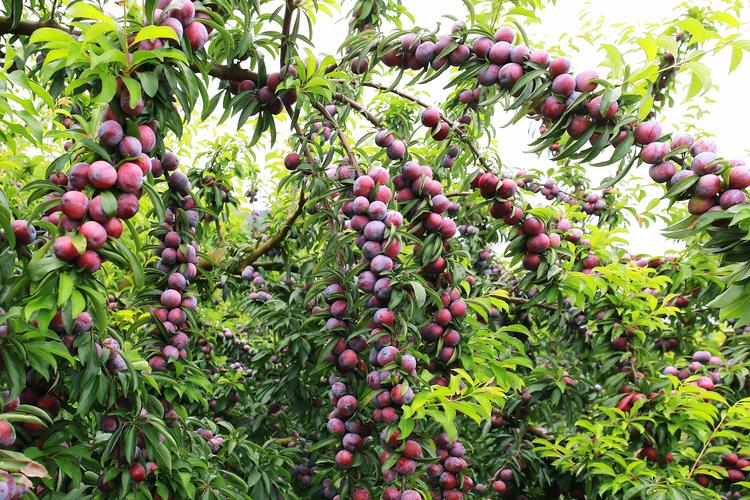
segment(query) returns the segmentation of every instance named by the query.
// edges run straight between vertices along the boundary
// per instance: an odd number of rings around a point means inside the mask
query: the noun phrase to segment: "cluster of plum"
[[[656,462],[661,461],[664,463],[669,463],[673,462],[674,458],[673,454],[671,452],[667,452],[660,456],[659,450],[653,446],[648,445],[641,448],[638,454],[640,457],[652,462]]]
[[[743,160],[733,160],[728,162],[718,157],[716,142],[710,139],[702,139],[694,140],[690,134],[673,134],[670,140],[663,140],[662,126],[658,122],[650,121],[639,124],[635,129],[634,134],[635,141],[643,146],[641,150],[641,160],[650,165],[649,174],[654,181],[665,184],[670,188],[679,184],[688,187],[679,196],[684,199],[689,198],[688,211],[694,215],[700,215],[709,211],[724,210],[747,201],[747,197],[744,190],[750,186],[750,169]]]
[[[717,368],[724,365],[723,360],[719,357],[711,354],[709,351],[701,350],[694,353],[692,357],[693,361],[681,368],[674,366],[668,366],[663,369],[662,374],[678,377],[681,381],[697,374],[703,374],[699,379],[691,383],[706,390],[714,390],[715,384],[722,383],[722,377]]]
[[[211,342],[202,335],[197,337],[197,343],[199,347],[201,352],[206,360],[210,360],[213,352],[214,346]]]
[[[716,464],[718,468],[726,471],[726,477],[720,479],[705,475],[700,474],[696,476],[696,480],[701,486],[706,487],[713,485],[718,486],[724,483],[737,483],[746,480],[746,471],[750,466],[750,456],[746,453],[729,453],[722,455],[720,464]],[[739,492],[729,493],[721,498],[741,498],[744,496]]]
[[[386,154],[389,159],[396,161],[404,159],[407,153],[407,143],[403,140],[394,138],[392,133],[385,129],[380,129],[375,135],[374,141],[377,146],[386,150]]]
[[[230,342],[234,345],[238,346],[241,350],[243,352],[250,356],[257,354],[257,350],[252,348],[246,338],[242,336],[237,335],[228,328],[225,328],[217,332],[217,338],[224,340],[226,342]]]
[[[274,298],[267,292],[268,288],[264,278],[260,273],[253,268],[253,266],[248,265],[242,271],[241,276],[243,280],[251,282],[254,289],[248,296],[249,300],[253,301],[255,300],[265,302]]]
[[[19,499],[25,496],[28,490],[26,486],[20,483],[16,482],[15,478],[6,470],[0,469],[0,498],[4,499],[13,500]]]
[[[572,137],[580,137],[596,122],[603,122],[614,119],[618,109],[617,101],[609,104],[606,110],[601,110],[602,96],[597,96],[587,102],[582,94],[594,92],[598,85],[593,80],[599,77],[594,71],[585,71],[575,76],[569,74],[570,64],[566,58],[551,60],[549,52],[542,50],[532,50],[523,44],[512,45],[517,35],[511,28],[503,27],[496,32],[493,38],[482,36],[475,39],[471,45],[459,43],[450,35],[442,35],[434,42],[430,40],[421,40],[416,34],[408,34],[401,37],[399,44],[382,57],[382,61],[386,66],[407,68],[419,70],[429,66],[437,70],[448,64],[459,68],[473,58],[485,65],[476,73],[479,87],[498,86],[502,89],[510,90],[526,71],[540,68],[547,69],[551,80],[550,92],[540,100],[540,105],[533,111],[548,121],[554,121],[562,117],[569,107],[575,114],[567,131]],[[459,101],[469,105],[477,101],[477,89],[466,89],[459,93]],[[364,73],[367,69],[366,61],[360,57],[351,62],[354,73]],[[615,140],[624,140],[623,135]],[[600,138],[595,134],[595,141]]]
[[[154,10],[152,19],[154,24],[171,28],[175,33],[178,40],[183,40],[190,46],[193,51],[198,51],[207,43],[209,34],[213,31],[212,27],[199,21],[199,19],[211,19],[210,15],[206,12],[196,10],[195,4],[189,0],[159,0]],[[170,43],[170,38],[164,40],[158,39],[142,40],[137,47],[141,50],[149,51],[159,49]]]
[[[440,110],[434,107],[431,107],[424,110],[421,114],[420,118],[422,125],[430,129],[432,138],[437,141],[445,140],[448,136],[451,129],[450,125],[442,118]],[[452,146],[448,151],[445,158],[449,158],[453,161],[449,161],[447,166],[445,162],[441,165],[447,167],[452,166],[452,164],[460,153],[458,146]]]
[[[511,199],[517,193],[518,185],[513,179],[500,179],[493,173],[487,172],[478,174],[472,181],[472,187],[479,190],[483,197],[493,201],[489,211],[491,216],[496,219],[502,219],[506,225],[520,225],[520,235],[525,236],[525,254],[522,260],[523,266],[530,271],[538,268],[542,262],[543,255],[548,249],[560,247],[561,241],[561,235],[568,241],[584,247],[590,246],[590,242],[583,238],[583,232],[577,228],[572,228],[570,220],[564,218],[556,217],[554,227],[547,228],[542,220],[532,216],[524,216],[524,210],[514,205]],[[599,260],[592,252],[581,259],[581,263],[584,273],[591,273],[593,268],[599,264]]]
[[[473,479],[463,472],[467,467],[467,462],[464,458],[466,448],[456,439],[451,440],[446,433],[441,433],[435,441],[438,461],[430,464],[426,467],[426,472],[433,487],[431,491],[433,498],[439,498],[447,500],[462,500],[464,492],[468,492],[475,488]]]
[[[450,249],[450,239],[458,232],[455,222],[444,214],[456,213],[458,204],[450,201],[442,192],[442,184],[433,178],[432,169],[413,162],[407,162],[399,175],[394,177],[394,186],[398,189],[397,200],[404,205],[410,218],[409,230],[414,235],[425,238],[422,245],[414,244],[415,258],[424,265],[421,271],[426,281],[435,289],[439,289],[444,281],[450,282],[451,275],[447,268],[447,261],[441,253]],[[436,358],[430,361],[427,367],[434,376],[430,383],[448,387],[449,365],[455,361],[457,348],[461,339],[457,322],[467,313],[467,305],[460,297],[460,289],[449,287],[441,293],[441,307],[435,308],[431,322],[420,329],[421,338],[433,346],[440,346]],[[467,476],[460,474],[467,464],[463,457],[465,449],[459,442],[449,440],[446,434],[442,434],[435,440],[439,462],[427,465],[426,472],[434,487],[432,494],[437,498],[459,499],[464,497],[461,490],[470,491],[474,482]],[[430,236],[438,239],[440,252],[427,255],[421,248],[428,246]],[[415,448],[419,446],[415,441],[406,441],[405,445],[411,443]],[[422,200],[422,204],[415,204],[410,200]],[[426,211],[420,211],[420,205],[425,206]]]
[[[514,479],[514,475],[512,470],[508,468],[503,468],[498,473],[496,477],[500,479],[493,479],[493,480],[490,486],[493,492],[503,495],[507,492],[509,486]],[[476,492],[481,494],[487,491],[487,486],[483,484],[477,484],[475,488]]]
[[[664,100],[665,96],[664,92],[667,88],[671,80],[673,80],[678,68],[675,65],[676,59],[673,53],[669,52],[665,52],[659,55],[659,77],[655,83],[652,93],[655,102],[660,102]],[[680,34],[676,35],[676,39],[680,42]]]
[[[249,79],[238,81],[229,81],[228,88],[229,92],[233,94],[241,94],[245,92],[251,92],[251,102],[257,101],[261,109],[274,115],[278,115],[284,110],[285,106],[291,106],[295,104],[297,100],[296,90],[294,88],[286,89],[278,89],[279,85],[288,77],[296,78],[298,74],[295,66],[282,66],[278,72],[267,73],[265,82],[259,84],[254,81]],[[328,138],[332,132],[330,127],[324,127],[321,122],[319,129],[328,128]]]
[[[292,476],[295,481],[299,482],[303,487],[308,488],[312,485],[314,475],[316,474],[315,468],[302,464],[296,464],[292,471]],[[330,479],[326,478],[324,481],[323,488],[326,493],[330,493]],[[330,498],[327,494],[323,494],[326,498]],[[334,495],[330,497],[333,498]]]
[[[396,199],[399,203],[403,203],[418,199],[425,203],[413,205],[407,214],[412,220],[409,226],[409,231],[417,237],[434,234],[438,238],[444,241],[443,246],[447,249],[447,241],[457,233],[457,226],[453,220],[445,214],[451,214],[459,207],[443,194],[442,184],[437,180],[433,178],[433,170],[428,166],[420,165],[414,161],[404,163],[400,173],[393,178],[394,186],[397,190]],[[439,256],[424,263],[425,271],[432,275],[440,275],[446,268],[446,260]],[[414,250],[419,262],[429,257],[426,253],[421,251],[422,245],[415,245]],[[429,210],[424,213],[417,213],[418,207],[426,204]]]
[[[375,309],[369,324],[371,344],[370,361],[373,366],[384,369],[380,371],[371,371],[366,378],[371,387],[384,388],[374,400],[373,420],[377,423],[397,422],[399,417],[395,406],[409,403],[413,397],[413,392],[408,386],[397,383],[402,375],[395,370],[399,350],[392,345],[388,329],[396,323],[395,313],[387,308],[393,289],[392,272],[398,265],[394,260],[403,248],[397,233],[403,222],[403,216],[397,211],[388,209],[392,194],[388,184],[390,179],[387,171],[380,167],[372,167],[367,174],[357,176],[341,207],[341,213],[344,218],[344,228],[357,231],[356,245],[361,251],[364,268],[358,275],[357,286],[363,292],[369,295],[364,306],[371,310]],[[358,405],[356,397],[349,393],[345,383],[334,376],[331,380],[331,396],[336,408],[329,417],[329,430],[335,434],[343,434],[343,449],[336,454],[336,465],[341,468],[350,468],[355,452],[360,448],[371,430],[352,417]],[[338,338],[328,359],[336,363],[342,372],[350,372],[356,368],[365,373],[365,362],[358,356],[368,345],[368,340],[360,335],[346,340],[345,336]],[[346,330],[350,311],[344,287],[336,281],[325,288],[322,295],[329,306],[325,311],[331,315],[326,324],[326,329],[332,332]],[[415,358],[403,353],[400,360],[406,374],[412,374],[416,366]],[[328,175],[340,178],[350,178],[353,172],[342,164]],[[360,499],[367,491],[359,488]]]
[[[207,429],[203,428],[196,429],[196,434],[204,440],[212,453],[216,453],[219,449],[225,440],[220,436],[216,435],[211,431]]]
[[[22,391],[20,395],[12,398],[7,390],[0,393],[0,450],[7,449],[11,450],[18,445],[17,440],[16,428],[10,421],[16,421],[16,426],[22,430],[22,438],[37,438],[44,429],[43,425],[27,419],[28,415],[16,413],[20,405],[34,406],[45,411],[51,418],[55,418],[61,409],[60,400],[51,392],[50,387],[46,382],[38,379],[30,373],[27,377],[27,385]],[[24,470],[19,471],[14,475],[0,468],[0,498],[13,500],[23,498],[29,490],[28,479],[23,476]]]
[[[330,398],[335,407],[329,416],[327,427],[332,435],[341,437],[341,449],[335,454],[335,465],[341,469],[350,469],[353,465],[355,458],[355,453],[361,449],[367,437],[371,435],[372,431],[368,425],[364,425],[355,415],[359,406],[359,402],[339,376],[332,375],[328,380],[331,385]]]
[[[461,149],[456,145],[452,145],[447,148],[443,157],[441,161],[441,167],[450,169],[454,166],[456,161],[458,157],[461,153]]]
[[[429,343],[440,343],[440,348],[437,357],[441,364],[448,365],[455,359],[456,350],[462,337],[457,329],[457,320],[466,315],[467,309],[466,303],[460,299],[460,292],[457,287],[444,291],[441,295],[442,308],[435,311],[431,322],[423,327],[420,332],[422,339]],[[433,380],[433,384],[443,385],[447,386],[448,382],[444,377],[437,377]]]
[[[525,189],[535,193],[539,193],[548,200],[558,199],[564,203],[571,205],[578,205],[587,215],[600,215],[607,205],[607,197],[611,192],[611,188],[607,188],[600,193],[580,193],[580,197],[577,192],[575,195],[562,191],[556,180],[552,178],[546,179],[542,185],[531,177],[527,176],[525,171],[522,169],[516,172],[516,181],[518,188]]]
[[[401,37],[396,46],[382,56],[381,61],[388,67],[397,67],[405,69],[420,70],[431,67],[437,71],[447,64],[457,67],[467,62],[471,56],[471,50],[469,46],[464,44],[456,44],[456,40],[450,35],[444,34],[437,37],[436,41],[432,40],[430,36],[420,37],[415,34],[406,34]],[[351,69],[356,74],[361,74],[367,71],[367,59],[360,57],[351,62]],[[454,48],[447,50],[453,44]]]
[[[60,233],[54,240],[53,251],[59,259],[76,264],[79,268],[94,272],[101,266],[102,257],[97,251],[106,244],[108,238],[118,239],[123,231],[123,220],[132,218],[138,211],[144,178],[152,169],[152,160],[146,155],[156,147],[155,121],[133,126],[133,135],[126,135],[124,130],[125,116],[134,118],[144,110],[142,100],[131,109],[128,91],[120,92],[120,120],[110,107],[105,112],[106,120],[99,125],[98,136],[100,145],[107,149],[110,155],[109,159],[95,158],[90,162],[79,162],[72,166],[68,172],[53,172],[49,180],[67,191],[59,199],[59,204],[49,209],[44,219],[59,227]],[[57,195],[51,195],[50,199],[57,199]]]
[[[146,433],[139,427],[136,433],[133,456],[132,460],[127,459],[125,445],[122,441],[118,441],[114,448],[114,455],[120,463],[125,465],[132,481],[136,483],[142,483],[148,479],[154,478],[158,466],[149,456]],[[114,433],[120,429],[122,422],[121,417],[106,413],[101,416],[100,425],[101,430],[106,433]],[[174,429],[177,425],[179,417],[167,400],[163,398],[159,400],[164,412],[163,419],[166,426]],[[116,490],[119,486],[118,482],[115,477],[107,480],[104,472],[98,477],[97,485],[101,492],[110,492]],[[114,406],[115,410],[121,412],[126,411],[132,408],[133,402],[122,396],[116,402]],[[142,426],[148,426],[149,412],[143,407],[135,420]],[[162,434],[158,434],[158,442],[163,442],[166,437]]]
[[[159,298],[159,306],[154,307],[151,312],[154,328],[152,332],[155,336],[164,335],[168,338],[168,343],[160,348],[160,353],[150,356],[149,363],[153,371],[162,371],[167,368],[167,364],[186,357],[190,339],[185,331],[188,327],[188,311],[197,309],[197,298],[187,293],[188,285],[197,275],[198,252],[199,246],[193,239],[196,226],[200,219],[199,214],[195,209],[195,202],[188,194],[190,190],[190,183],[186,175],[177,169],[169,174],[167,181],[169,189],[170,204],[165,212],[165,221],[154,232],[160,240],[155,252],[160,258],[155,267],[162,275],[161,281],[164,289]]]

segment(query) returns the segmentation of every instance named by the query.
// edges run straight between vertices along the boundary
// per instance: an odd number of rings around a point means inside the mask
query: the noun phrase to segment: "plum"
[[[646,145],[642,148],[640,156],[643,162],[654,165],[663,162],[666,155],[670,153],[671,149],[668,143],[660,142],[653,142]]]
[[[185,24],[184,33],[193,51],[199,50],[207,43],[208,37],[208,32],[205,25],[202,22],[194,21],[186,25]]]
[[[583,93],[590,92],[594,91],[598,85],[597,83],[592,81],[593,80],[599,78],[597,72],[590,70],[586,70],[576,75],[575,80],[576,86],[576,90]]]
[[[652,143],[661,137],[662,133],[662,127],[660,123],[653,121],[646,121],[636,126],[634,133],[635,142],[642,145],[646,145]]]
[[[618,110],[618,103],[615,101],[611,102],[608,107],[605,114],[603,116],[601,110],[602,96],[596,96],[590,101],[588,106],[589,110],[589,114],[597,121],[606,121],[612,119],[616,114]]]
[[[564,97],[568,97],[575,91],[576,83],[575,78],[571,75],[565,73],[556,77],[552,82],[552,92],[560,95]]]
[[[78,268],[84,269],[92,273],[96,271],[101,267],[102,259],[94,250],[85,250],[76,260],[76,264]]]
[[[670,180],[675,175],[676,171],[676,165],[670,161],[666,161],[668,162],[663,162],[653,165],[649,168],[649,174],[652,179],[656,182],[660,183],[664,183]]]
[[[509,62],[511,57],[511,53],[513,48],[510,44],[504,41],[500,41],[494,44],[493,44],[488,53],[488,57],[491,63],[497,65],[499,71],[501,66]]]
[[[732,166],[729,172],[729,178],[728,183],[730,189],[737,189],[741,190],[750,187],[750,167],[743,165]]]
[[[108,235],[106,229],[98,222],[91,220],[83,223],[79,229],[79,231],[86,239],[88,249],[95,250],[103,247],[107,240]]]
[[[494,64],[490,64],[479,73],[478,77],[478,81],[480,85],[485,86],[489,86],[497,84],[497,79],[500,68],[500,66]],[[473,98],[473,92],[472,95]]]
[[[490,51],[493,45],[493,41],[486,37],[479,37],[474,40],[472,47],[474,54],[479,58],[487,58]]]
[[[89,204],[89,199],[85,194],[79,191],[67,191],[61,198],[60,202],[61,210],[66,216],[76,220],[80,220],[86,215]]]
[[[34,242],[36,238],[36,230],[34,226],[28,223],[28,221],[18,219],[20,220],[14,220],[11,224],[11,229],[13,232],[17,245],[28,245]]]
[[[569,60],[563,57],[559,57],[550,62],[549,69],[550,73],[553,78],[555,78],[570,71],[571,64]]]
[[[139,204],[137,196],[130,193],[124,193],[119,196],[117,200],[116,216],[122,219],[130,219],[138,212]]]
[[[102,190],[109,189],[114,186],[118,176],[117,170],[109,163],[105,161],[99,160],[94,162],[89,166],[88,173],[89,182],[96,188]]]
[[[515,37],[515,33],[513,29],[509,27],[502,27],[495,33],[494,38],[497,41],[503,41],[510,44],[514,41]]]
[[[541,105],[541,113],[546,119],[554,121],[561,117],[564,112],[566,108],[565,103],[557,97],[553,96],[549,96],[544,99]]]
[[[100,144],[101,144],[107,147],[116,147],[123,140],[124,134],[122,126],[116,120],[105,120],[98,126],[97,134]]]
[[[743,190],[737,189],[730,189],[721,194],[719,201],[721,207],[725,210],[733,206],[745,203],[747,200],[747,196]]]
[[[126,136],[121,141],[118,146],[118,150],[121,155],[128,158],[137,156],[142,153],[142,146],[140,141],[138,138],[131,136]]]
[[[523,75],[523,69],[518,63],[510,63],[501,67],[498,73],[498,83],[501,88],[510,89]]]
[[[694,185],[694,195],[704,198],[712,198],[720,192],[721,188],[721,178],[714,174],[707,174],[700,177]]]
[[[709,151],[705,151],[695,155],[692,161],[691,166],[692,169],[696,174],[701,175],[709,174],[718,172],[722,167],[721,163],[715,161],[716,157],[715,153]]]
[[[76,259],[80,256],[80,253],[73,243],[73,239],[69,236],[61,236],[56,239],[53,244],[53,249],[54,253],[59,259],[70,262]]]
[[[120,106],[122,110],[126,115],[134,117],[138,115],[144,110],[145,104],[143,98],[141,98],[131,107],[130,99],[131,97],[129,91],[125,90],[120,94]]]

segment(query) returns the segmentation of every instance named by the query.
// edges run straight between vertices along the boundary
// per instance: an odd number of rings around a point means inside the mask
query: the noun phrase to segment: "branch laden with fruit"
[[[749,166],[719,157],[715,143],[701,134],[668,134],[654,116],[676,100],[685,72],[691,72],[690,97],[710,86],[704,61],[726,47],[736,68],[749,46],[741,37],[738,5],[691,9],[658,35],[639,38],[647,64],[635,72],[609,44],[610,79],[588,70],[573,75],[568,59],[530,48],[519,16],[534,24],[546,2],[521,0],[508,11],[494,2],[462,2],[469,15],[447,34],[401,27],[408,10],[401,2],[352,1],[348,38],[339,57],[306,54],[316,19],[336,2],[162,0],[99,5],[80,1],[64,7],[8,4],[0,23],[5,43],[0,129],[1,161],[9,166],[9,181],[0,180],[0,390],[0,498],[67,495],[166,498],[419,498],[619,496],[630,487],[651,495],[691,497],[737,496],[744,487],[747,440],[738,430],[747,417],[746,392],[747,254]],[[555,171],[523,167],[511,172],[493,150],[493,121],[501,111],[540,122],[531,152],[548,153]],[[667,221],[669,236],[686,241],[687,249],[666,258],[626,254],[616,232],[632,221]],[[653,181],[666,185],[670,208],[657,216],[622,209],[644,194],[625,182],[638,164],[647,164]],[[240,130],[237,136],[208,143],[194,139],[206,122],[218,129],[227,120]],[[268,213],[246,209],[256,200],[268,175],[280,183]],[[263,169],[252,163],[280,134],[295,152],[270,151]],[[616,164],[618,169],[594,189],[585,169]],[[450,96],[441,105],[418,90],[444,80]]]

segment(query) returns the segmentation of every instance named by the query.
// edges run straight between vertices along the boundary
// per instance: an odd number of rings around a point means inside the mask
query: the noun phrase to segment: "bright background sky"
[[[591,20],[607,15],[608,24],[622,22],[635,26],[671,19],[685,10],[680,1],[668,0],[630,0],[626,2],[616,2],[609,0],[558,0],[556,5],[545,9],[539,13],[542,22],[526,29],[532,48],[543,48],[561,44],[560,40],[579,35],[576,31],[583,11]],[[726,50],[716,55],[707,56],[703,61],[712,68],[712,80],[718,88],[707,95],[715,101],[710,106],[710,114],[702,119],[699,128],[716,137],[722,157],[731,158],[745,157],[749,145],[747,119],[750,114],[750,100],[747,95],[750,84],[750,56],[732,74],[728,74],[730,51]],[[500,128],[512,115],[500,112],[493,121],[497,128],[497,139],[494,146],[506,165],[513,168],[547,168],[554,165],[545,155],[541,158],[524,153],[530,140],[530,129],[538,127],[538,122],[523,120],[509,127]],[[468,16],[462,0],[404,0],[404,4],[409,7],[417,25],[430,29],[442,24],[441,32],[448,32],[453,21],[444,17],[449,14],[459,18]],[[315,54],[335,54],[341,42],[347,35],[346,10],[330,17],[321,14],[314,29],[313,50]],[[570,55],[574,72],[587,69],[597,69],[605,56],[604,50],[597,50],[600,43],[617,43],[620,38],[621,27],[608,26],[595,34],[599,37],[595,48],[581,40],[575,42],[580,54]],[[627,237],[632,253],[662,254],[671,248],[677,248],[679,243],[663,238],[660,233],[661,225],[657,224],[647,228],[631,228]],[[661,121],[667,123],[667,130],[679,130],[688,112],[685,107],[677,106],[660,115]],[[439,79],[416,90],[425,90],[425,99],[438,105],[445,93],[442,89],[446,79]],[[643,164],[639,169],[631,171],[629,176],[639,176],[645,183],[653,184],[647,174],[647,167]],[[591,178],[597,180],[612,172],[615,166],[592,169]],[[266,183],[261,192],[261,205],[264,199],[273,199],[273,186]],[[642,60],[642,53],[637,53],[626,59],[637,66]],[[662,188],[654,185],[653,196],[661,197]],[[622,52],[633,50],[634,46],[620,47]],[[686,73],[679,77],[684,82],[690,81]],[[373,79],[387,82],[387,77]],[[278,129],[288,129],[287,122]],[[605,75],[607,69],[600,69],[600,74]],[[410,28],[408,18],[404,27]],[[262,151],[257,158],[263,159]]]

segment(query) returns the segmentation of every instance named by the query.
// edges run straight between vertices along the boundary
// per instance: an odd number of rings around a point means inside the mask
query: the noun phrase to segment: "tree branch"
[[[247,255],[241,259],[239,267],[242,267],[253,264],[256,260],[278,246],[288,233],[296,220],[302,213],[306,200],[303,191],[300,191],[300,195],[298,203],[294,211],[289,214],[280,230],[264,242],[259,245]]]
[[[491,168],[488,162],[479,152],[475,144],[471,140],[467,138],[463,130],[455,126],[454,122],[441,113],[440,117],[444,121],[455,131],[458,138],[463,143],[469,148],[474,156],[484,169],[486,171],[490,172]],[[392,93],[417,104],[425,108],[430,108],[429,104],[413,94],[375,82],[371,81],[362,81],[361,85],[382,91]],[[337,80],[338,83],[352,83],[345,80]]]
[[[39,29],[44,28],[55,28],[73,34],[77,34],[77,32],[59,24],[54,21],[20,21],[15,27],[11,27],[12,22],[10,18],[6,16],[0,16],[0,35],[5,35],[30,36]],[[215,65],[210,67],[206,73],[216,78],[234,81],[251,80],[258,83],[258,74],[235,65]],[[190,69],[197,73],[204,73],[204,70],[197,65],[193,64]]]
[[[315,103],[314,106],[333,126],[336,130],[339,141],[345,151],[351,165],[357,169],[358,174],[361,174],[358,162],[345,135],[336,120],[328,112],[323,105],[319,103]]]
[[[384,126],[382,122],[379,119],[366,109],[359,103],[339,92],[334,94],[334,99],[338,101],[342,102],[348,105],[360,114],[366,119],[373,125],[378,128],[383,128]]]
[[[280,65],[283,66],[286,62],[289,43],[289,36],[291,25],[292,14],[295,8],[294,4],[292,0],[286,0],[286,6],[283,20],[280,47]]]

